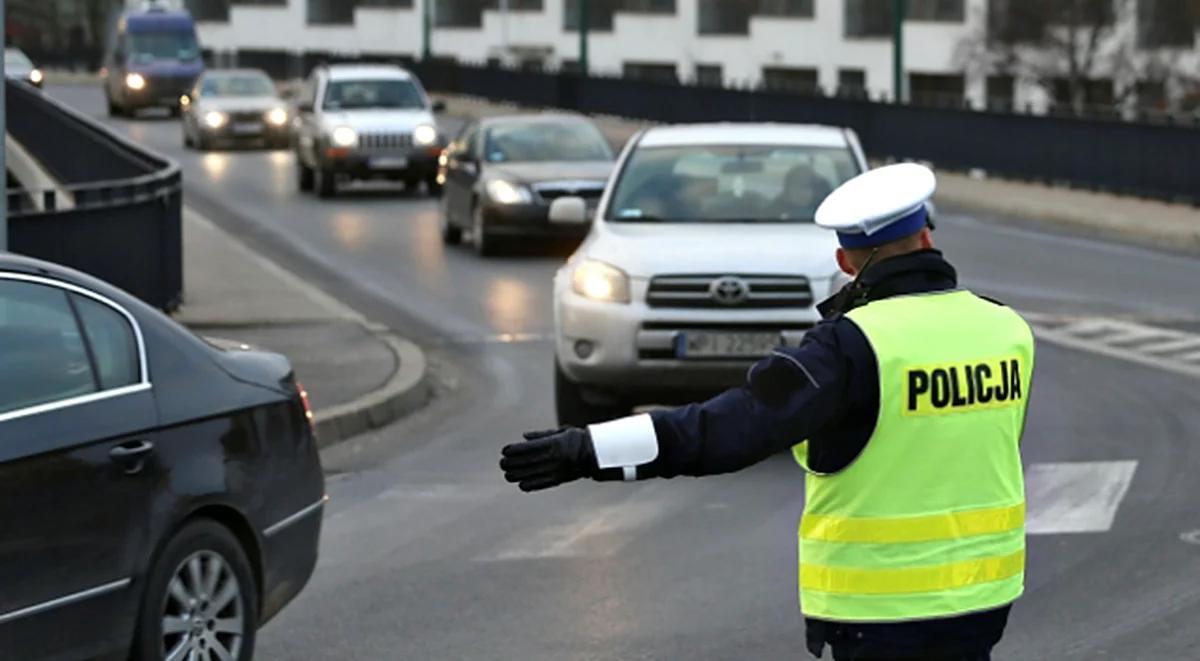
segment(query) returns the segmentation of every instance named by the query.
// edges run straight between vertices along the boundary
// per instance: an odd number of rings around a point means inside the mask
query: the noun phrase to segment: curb
[[[302,290],[314,304],[332,311],[338,319],[358,324],[371,335],[385,344],[394,357],[397,367],[383,386],[347,402],[318,409],[312,414],[318,448],[324,449],[364,432],[382,427],[424,406],[432,395],[426,356],[420,347],[394,333],[386,326],[370,321],[358,312],[254,249],[200,213],[184,207],[185,222],[201,222],[226,239],[230,245],[263,268],[290,282],[304,283]],[[252,321],[251,325],[262,325],[260,321]]]
[[[323,449],[362,433],[382,427],[424,406],[431,396],[426,359],[423,351],[416,345],[377,325],[367,324],[367,329],[387,345],[398,361],[398,367],[384,386],[348,402],[320,409],[314,412],[314,424],[319,449]]]

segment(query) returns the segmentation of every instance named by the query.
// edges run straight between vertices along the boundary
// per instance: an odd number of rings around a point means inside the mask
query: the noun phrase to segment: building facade
[[[1043,112],[1067,105],[1165,109],[1189,102],[1200,62],[1195,55],[1194,0],[909,0],[903,25],[903,97],[913,102]],[[675,80],[714,85],[776,88],[894,100],[892,0],[588,0],[589,68],[592,73]],[[180,0],[200,21],[200,41],[221,62],[236,61],[237,53],[247,51],[319,52],[353,56],[418,58],[424,45],[423,12],[430,11],[430,45],[433,56],[466,62],[549,69],[572,69],[579,64],[579,0]],[[1070,54],[1063,52],[1065,42],[1075,45]]]

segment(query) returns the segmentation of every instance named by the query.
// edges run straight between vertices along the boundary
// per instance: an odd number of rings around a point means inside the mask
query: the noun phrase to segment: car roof
[[[226,68],[224,69],[206,69],[202,75],[205,77],[216,76],[260,76],[269,77],[264,70],[253,68]]]
[[[481,119],[480,124],[484,126],[490,126],[500,124],[530,124],[550,121],[591,123],[590,119],[581,114],[576,113],[551,111],[539,113],[528,113],[493,116]]]
[[[325,65],[330,80],[412,80],[412,74],[399,66],[391,65],[336,64]]]
[[[74,285],[95,292],[123,305],[128,309],[136,307],[133,303],[136,299],[131,295],[95,277],[65,266],[46,261],[6,252],[0,251],[0,273],[14,273],[42,277]]]
[[[653,127],[646,130],[638,144],[639,147],[671,147],[701,145],[784,145],[826,147],[847,147],[848,143],[844,129],[825,125],[774,123],[729,123],[685,124]]]

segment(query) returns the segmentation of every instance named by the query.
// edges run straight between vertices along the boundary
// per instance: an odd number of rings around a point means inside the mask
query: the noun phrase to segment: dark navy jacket
[[[867,340],[855,324],[840,315],[816,325],[798,348],[781,348],[749,370],[746,384],[702,403],[652,413],[660,454],[652,464],[639,468],[639,475],[664,477],[713,475],[741,470],[809,438],[809,466],[820,473],[834,473],[846,467],[861,452],[874,430],[879,404],[879,382],[876,358]],[[874,658],[923,658],[971,653],[989,649],[1001,638],[1010,608],[953,618],[896,624],[841,625],[807,618],[808,642],[815,654],[824,642]],[[868,300],[953,289],[957,286],[956,270],[936,250],[927,250],[886,259],[870,267],[861,279],[867,286]]]

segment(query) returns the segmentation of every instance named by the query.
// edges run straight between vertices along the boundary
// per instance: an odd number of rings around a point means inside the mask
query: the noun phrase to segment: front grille
[[[161,76],[146,76],[146,89],[151,93],[158,96],[167,96],[176,97],[188,91],[193,81],[191,77]]]
[[[264,113],[260,112],[235,112],[230,114],[230,121],[236,123],[259,123],[263,121],[264,117]]]
[[[577,196],[590,201],[599,200],[604,190],[605,182],[599,181],[558,181],[554,182],[544,182],[533,185],[534,191],[544,200],[549,202],[561,197],[572,196]]]
[[[406,151],[412,147],[412,137],[410,133],[398,132],[359,132],[359,145],[360,149],[372,151]]]
[[[654,277],[650,283],[647,295],[647,304],[652,307],[687,308],[805,308],[813,305],[813,296],[809,280],[803,276],[769,275],[717,275],[670,275]]]

